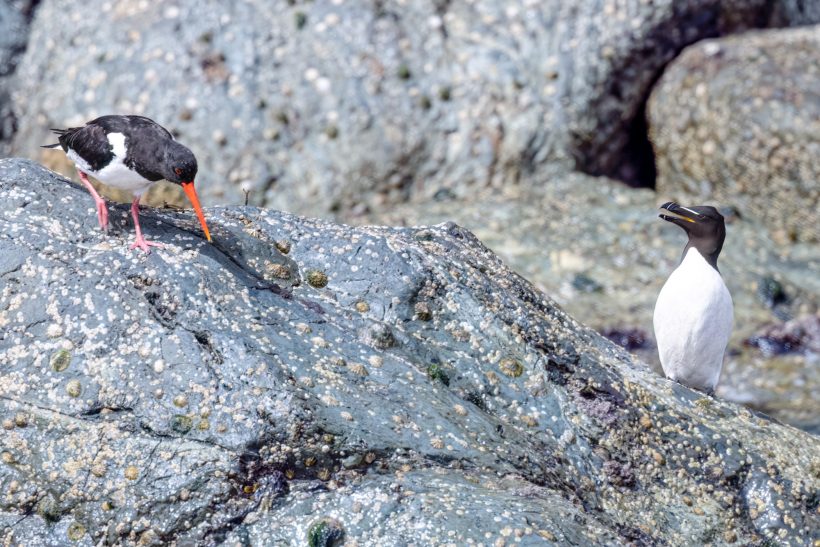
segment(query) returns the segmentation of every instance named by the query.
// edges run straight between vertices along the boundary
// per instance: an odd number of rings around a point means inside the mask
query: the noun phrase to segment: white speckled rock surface
[[[100,234],[87,192],[28,160],[0,161],[0,539],[26,545],[167,544],[326,545],[333,536],[358,545],[461,544],[680,544],[774,542],[801,546],[816,537],[820,440],[806,433],[758,417],[743,408],[706,397],[666,381],[561,311],[551,300],[505,266],[469,232],[451,224],[425,228],[347,227],[254,208],[213,208],[206,211],[215,244],[205,243],[191,214],[151,209],[141,213],[146,234],[169,245],[149,255],[127,250],[132,233],[124,206],[112,210],[112,233]]]
[[[658,219],[658,206],[669,199],[647,189],[631,189],[611,179],[574,173],[543,174],[533,189],[514,188],[476,193],[465,199],[445,199],[403,204],[386,213],[370,215],[356,220],[374,224],[421,225],[452,221],[470,230],[510,266],[547,294],[575,319],[623,344],[662,374],[652,330],[652,314],[660,288],[680,261],[686,238],[684,231]],[[740,403],[818,435],[820,426],[820,327],[820,296],[820,246],[808,244],[782,245],[772,239],[766,226],[745,214],[734,199],[704,202],[720,207],[727,219],[727,238],[718,263],[736,306],[734,328],[717,391],[717,397]]]
[[[794,29],[760,31],[721,39],[704,41],[688,48],[668,66],[649,99],[647,111],[651,138],[656,155],[658,172],[657,190],[670,198],[732,202],[748,219],[766,225],[779,245],[787,246],[796,241],[817,244],[820,240],[820,91],[820,24]],[[820,12],[820,1],[813,3]]]
[[[243,0],[180,0],[172,3],[125,0],[42,0],[33,18],[28,48],[17,69],[12,104],[18,126],[11,153],[29,158],[49,137],[47,128],[78,124],[107,113],[145,114],[172,130],[199,158],[204,204],[242,204],[241,183],[253,189],[251,202],[318,217],[349,209],[378,211],[412,196],[432,195],[441,189],[467,195],[473,188],[518,183],[548,164],[575,165],[587,172],[612,174],[629,180],[642,178],[627,149],[634,137],[646,144],[645,131],[641,131],[644,103],[659,72],[683,47],[702,39],[766,24],[773,0],[552,0],[544,1],[452,0],[311,2]],[[53,151],[34,158],[54,163]],[[791,23],[790,12],[785,12],[781,24]]]

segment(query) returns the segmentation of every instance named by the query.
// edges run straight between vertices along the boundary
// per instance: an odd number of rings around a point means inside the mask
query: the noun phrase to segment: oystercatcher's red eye
[[[181,176],[182,174],[182,169],[180,168],[175,168],[174,170],[177,176]]]

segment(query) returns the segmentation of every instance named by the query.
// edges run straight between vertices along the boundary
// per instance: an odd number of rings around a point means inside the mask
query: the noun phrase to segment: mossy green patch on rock
[[[758,282],[757,291],[758,298],[767,306],[772,308],[779,304],[785,303],[788,299],[786,291],[782,284],[771,275],[767,275],[760,278]]]
[[[333,547],[339,544],[344,536],[344,529],[341,523],[335,519],[325,517],[310,525],[307,535],[307,547]]]
[[[86,533],[86,528],[81,524],[77,522],[73,522],[67,529],[67,535],[69,539],[73,541],[77,541],[81,540]]]
[[[61,349],[56,352],[51,356],[50,363],[51,368],[56,372],[61,372],[65,370],[69,367],[71,359],[71,353],[65,349]]]
[[[36,509],[36,513],[44,519],[45,521],[53,523],[59,521],[63,513],[61,508],[55,497],[50,492],[37,503]]]
[[[175,415],[171,421],[171,429],[176,432],[182,434],[186,434],[192,429],[193,425],[193,421],[191,417],[184,415]]]
[[[588,275],[583,273],[578,273],[573,277],[572,284],[573,288],[581,292],[590,293],[599,293],[603,291],[603,286],[594,279]]]
[[[303,11],[299,11],[294,14],[294,23],[297,29],[300,30],[304,28],[307,23],[308,17]]]
[[[427,374],[429,378],[435,381],[439,381],[446,386],[449,386],[450,382],[450,378],[448,374],[444,369],[441,364],[437,363],[431,363],[427,368]]]

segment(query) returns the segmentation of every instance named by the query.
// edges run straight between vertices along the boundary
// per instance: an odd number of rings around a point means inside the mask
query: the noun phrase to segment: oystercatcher
[[[719,379],[725,352],[733,326],[733,305],[731,296],[717,268],[717,259],[723,245],[726,233],[723,216],[712,206],[683,207],[671,201],[660,207],[672,214],[661,214],[659,218],[682,227],[688,236],[681,263],[672,273],[660,291],[655,308],[653,321],[661,363],[667,377],[685,385],[712,394]]]
[[[197,170],[197,161],[191,150],[176,141],[170,132],[149,118],[135,115],[106,115],[88,122],[82,127],[52,130],[58,137],[58,143],[42,146],[46,148],[61,147],[69,159],[74,162],[81,180],[91,193],[96,205],[99,224],[105,232],[108,228],[108,218],[107,205],[88,180],[87,175],[91,175],[106,185],[129,191],[134,195],[131,207],[137,238],[130,248],[138,247],[149,254],[151,246],[162,247],[159,243],[148,241],[143,236],[139,222],[139,201],[144,192],[156,182],[162,179],[181,185],[192,204],[208,241],[212,241],[193,183]]]

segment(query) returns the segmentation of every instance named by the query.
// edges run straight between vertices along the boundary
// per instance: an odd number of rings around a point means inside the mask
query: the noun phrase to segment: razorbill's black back
[[[717,260],[724,242],[726,232],[723,216],[712,206],[683,207],[670,201],[660,208],[672,214],[659,214],[660,218],[679,226],[688,234],[688,242],[684,249],[681,263],[672,273],[661,290],[656,303],[653,320],[661,364],[667,377],[692,388],[712,393],[719,380],[724,354],[733,326],[733,306],[730,294],[717,268]]]

